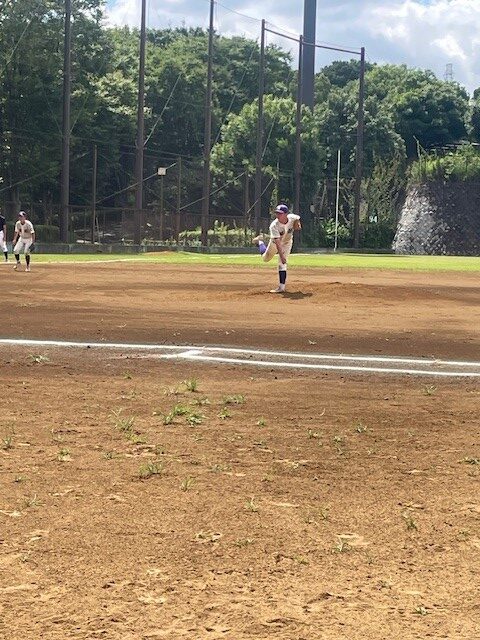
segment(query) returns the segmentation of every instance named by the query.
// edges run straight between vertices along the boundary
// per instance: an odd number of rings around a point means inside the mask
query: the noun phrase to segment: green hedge
[[[455,181],[480,180],[480,153],[477,148],[470,144],[466,144],[450,152],[442,154],[436,151],[429,153],[424,153],[411,165],[409,173],[409,183],[415,183],[430,181]]]
[[[49,225],[43,225],[38,224],[34,225],[36,237],[36,242],[49,243],[54,243],[59,242],[60,238],[59,233],[59,229],[57,226]],[[14,227],[15,223],[11,222],[7,222],[7,235],[8,241],[12,241],[14,232]]]

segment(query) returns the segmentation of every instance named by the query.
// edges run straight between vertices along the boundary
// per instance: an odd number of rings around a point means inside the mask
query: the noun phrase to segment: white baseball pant
[[[266,252],[262,255],[263,261],[268,262],[273,259],[275,255],[278,255],[278,260],[279,270],[287,270],[287,265],[282,263],[279,255],[276,243],[272,240],[270,240],[267,246]],[[283,251],[286,259],[288,259],[292,249],[293,245],[293,240],[287,243],[283,244]]]
[[[25,255],[30,253],[30,247],[33,243],[33,239],[31,238],[25,239],[19,238],[17,241],[13,250],[13,253],[19,255],[22,250],[22,248]]]

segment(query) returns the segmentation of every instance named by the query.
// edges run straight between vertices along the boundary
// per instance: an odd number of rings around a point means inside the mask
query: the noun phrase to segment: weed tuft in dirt
[[[434,385],[425,385],[423,391],[424,395],[429,396],[431,396],[435,394],[437,390],[437,387]]]
[[[40,354],[30,354],[28,357],[31,363],[34,364],[44,364],[50,362],[50,358],[48,356]]]
[[[255,498],[253,496],[247,500],[245,504],[246,511],[247,510],[255,513],[259,511],[258,507],[255,502]]]
[[[138,474],[141,479],[147,479],[153,476],[159,475],[164,472],[164,465],[162,461],[151,461],[140,466]]]
[[[405,512],[401,515],[406,525],[408,531],[414,531],[418,530],[418,526],[417,523],[410,512]]]
[[[194,426],[201,424],[202,424],[204,417],[204,415],[200,413],[194,412],[190,412],[186,417],[186,421],[189,425]]]
[[[185,386],[186,390],[193,393],[198,391],[198,379],[194,378],[192,378],[184,381],[183,382],[184,387]]]
[[[194,485],[195,483],[195,478],[191,476],[188,476],[182,481],[181,486],[181,490],[185,492],[189,491]]]
[[[244,404],[245,400],[245,396],[241,394],[237,394],[233,395],[230,395],[224,396],[223,401],[225,405],[229,405],[233,404],[238,405]]]

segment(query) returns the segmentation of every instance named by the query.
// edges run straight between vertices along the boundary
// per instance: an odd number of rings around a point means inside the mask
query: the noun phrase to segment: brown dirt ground
[[[107,351],[16,348],[0,345],[0,382],[3,400],[0,415],[0,639],[214,640],[281,638],[287,640],[439,639],[472,640],[480,635],[480,439],[478,382],[390,376],[319,374],[144,359]],[[289,297],[262,295],[276,275],[266,270],[118,264],[35,266],[32,274],[8,274],[3,289],[12,293],[2,311],[1,336],[244,345],[315,351],[425,355],[480,360],[478,275],[292,270]],[[164,417],[176,404],[189,409],[165,425]],[[181,381],[198,378],[198,391],[188,391]]]

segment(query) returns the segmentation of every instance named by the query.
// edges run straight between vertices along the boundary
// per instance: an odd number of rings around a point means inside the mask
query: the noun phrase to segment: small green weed
[[[186,421],[189,425],[194,426],[201,424],[203,422],[204,416],[203,414],[194,412],[190,412],[186,417]]]
[[[48,356],[40,354],[30,354],[28,357],[32,364],[42,364],[50,362],[50,360]]]
[[[348,541],[341,536],[338,536],[338,539],[336,544],[333,549],[334,553],[344,553],[349,552],[353,549],[352,548]]]
[[[258,425],[256,426],[262,427],[266,426],[266,421],[263,417],[259,419],[256,424]]]
[[[258,512],[258,506],[256,505],[254,497],[252,497],[246,501],[245,507],[248,511],[253,512]]]
[[[147,479],[155,475],[159,475],[163,473],[164,469],[164,465],[162,461],[151,461],[147,463],[140,466],[138,475],[142,479]]]
[[[425,396],[431,396],[435,394],[437,390],[437,387],[434,385],[425,385],[423,391]]]
[[[202,397],[197,399],[192,400],[190,404],[194,406],[202,406],[209,405],[211,404],[209,399],[207,398],[209,397]]]
[[[250,538],[241,538],[234,541],[234,545],[241,548],[254,544],[254,540]]]
[[[41,502],[39,500],[36,493],[34,496],[25,499],[23,505],[24,503],[24,508],[35,508],[39,506],[41,506]]]
[[[471,535],[471,534],[470,530],[466,529],[461,529],[463,530],[460,530],[456,536],[456,537],[458,541],[464,541],[469,539]]]
[[[214,543],[218,541],[222,536],[222,534],[218,532],[212,532],[208,531],[208,532],[201,531],[196,534],[195,538],[198,542],[203,543]]]
[[[198,391],[198,379],[194,378],[192,378],[184,381],[183,380],[184,387],[185,385],[186,390],[193,393]]]
[[[181,490],[185,492],[189,491],[193,486],[195,483],[195,478],[190,476],[188,476],[182,481],[181,486]]]
[[[411,531],[418,530],[418,526],[411,513],[407,512],[402,513],[402,517],[406,525],[407,529],[407,530]]]
[[[167,387],[164,392],[164,394],[168,396],[171,395],[177,396],[178,395],[182,395],[183,391],[179,386],[175,387]]]
[[[226,406],[222,408],[222,409],[218,415],[218,416],[221,420],[225,420],[232,417],[232,415]]]
[[[245,396],[240,394],[235,394],[237,395],[232,395],[224,396],[223,401],[225,405],[232,405],[230,404],[240,405],[244,403],[245,401]]]
[[[429,613],[426,607],[422,605],[420,605],[416,607],[415,606],[414,613],[418,615],[425,616]]]
[[[219,463],[212,465],[213,466],[209,469],[214,473],[222,473],[231,471],[231,466],[227,464],[220,464]]]
[[[463,463],[473,465],[480,465],[480,459],[478,458],[466,456],[463,460],[460,461]]]
[[[112,411],[111,417],[114,423],[115,428],[124,433],[128,433],[133,431],[135,420],[135,416],[125,417],[122,416],[122,409]]]
[[[12,434],[8,434],[2,439],[0,448],[3,450],[8,450],[12,448],[13,448],[13,436]]]
[[[70,450],[67,448],[61,448],[58,453],[57,456],[58,460],[63,462],[64,461],[70,461],[71,459]]]
[[[355,428],[355,431],[360,434],[363,433],[367,432],[368,428],[366,425],[361,422],[358,422]]]
[[[163,424],[168,425],[173,423],[176,417],[190,414],[190,410],[188,406],[180,404],[176,404],[171,410],[171,411],[163,416]]]

